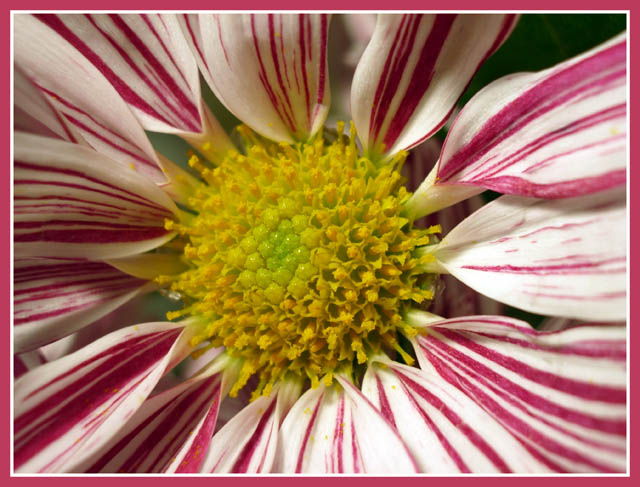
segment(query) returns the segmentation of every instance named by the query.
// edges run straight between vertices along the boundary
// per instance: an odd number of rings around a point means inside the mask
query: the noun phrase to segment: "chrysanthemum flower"
[[[543,72],[510,75],[489,85],[465,105],[452,124],[436,165],[414,194],[405,189],[400,171],[407,153],[442,127],[477,69],[506,39],[518,19],[513,15],[379,15],[372,37],[357,65],[351,91],[352,124],[323,127],[328,112],[327,15],[100,15],[15,15],[15,260],[14,329],[17,374],[37,349],[90,325],[136,296],[159,288],[182,303],[168,320],[116,329],[78,350],[25,372],[15,383],[14,466],[17,472],[609,472],[626,470],[625,327],[626,295],[625,193],[626,165],[626,40],[624,35]],[[574,320],[560,331],[538,331],[522,320],[494,315],[440,317],[432,311],[451,308],[451,289],[442,291],[442,275],[452,276],[483,295],[526,311]],[[478,209],[446,233],[440,225],[418,226],[421,217],[449,218],[446,208],[489,189],[506,194]],[[144,130],[176,134],[193,145],[188,172],[154,151]],[[225,107],[243,122],[229,137],[200,98],[199,73]],[[180,363],[205,353],[211,360],[178,383],[158,382]]]

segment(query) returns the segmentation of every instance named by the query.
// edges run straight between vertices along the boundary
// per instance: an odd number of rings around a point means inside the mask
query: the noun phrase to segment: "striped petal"
[[[143,292],[146,281],[131,277],[104,263],[76,260],[17,259],[14,264],[14,291],[13,295],[14,315],[14,351],[18,353],[34,349],[70,334],[106,315],[129,300]]]
[[[512,15],[429,15],[407,14],[403,15],[380,15],[372,38],[359,63],[353,80],[351,102],[353,119],[365,149],[372,153],[390,155],[418,144],[435,133],[447,120],[459,98],[480,66],[505,40],[515,25],[518,16]]]
[[[429,309],[431,313],[449,318],[453,317],[480,314],[502,314],[504,305],[475,291],[453,276],[444,274],[440,276],[435,297]],[[484,205],[484,200],[479,194],[443,209],[426,217],[426,225],[440,225],[442,235],[447,235],[455,226]],[[418,147],[419,151],[432,140],[430,140]]]
[[[62,141],[20,133],[15,136],[14,166],[15,170],[14,191],[15,216],[14,229],[15,255],[19,257],[85,258],[97,259],[121,257],[151,250],[169,240],[174,235],[164,229],[164,220],[173,217],[176,207],[166,194],[148,179],[131,170],[124,170],[113,161],[89,149]]]
[[[624,190],[613,190],[587,196],[560,200],[543,200],[513,196],[504,196],[486,205],[457,226],[435,249],[435,258],[444,269],[475,290],[493,299],[536,313],[595,321],[623,321],[626,316],[626,214]]]
[[[51,102],[20,69],[14,66],[14,130],[56,138],[82,144],[87,144],[67,119],[55,108]]]
[[[203,460],[213,433],[220,403],[224,394],[221,374],[207,374],[181,384],[169,390],[160,393],[146,400],[131,419],[118,432],[94,457],[87,460],[79,468],[85,472],[151,473],[165,472],[170,466],[186,468],[192,466],[188,471],[197,471],[197,467]]]
[[[104,76],[133,110],[145,129],[160,132],[202,132],[199,109],[200,91],[197,65],[183,36],[176,18],[172,15],[146,14],[128,14],[124,15],[110,14],[68,14],[64,15],[38,14],[36,18],[75,49]],[[49,34],[43,41],[50,39],[54,34]]]
[[[437,186],[462,185],[475,187],[477,191],[487,188],[503,193],[544,198],[563,198],[588,194],[622,184],[626,179],[626,127],[627,121],[626,38],[624,34],[588,52],[540,73],[511,75],[494,82],[479,93],[466,105],[454,123],[446,139],[437,171]]]
[[[295,404],[285,419],[280,432],[282,446],[279,450],[275,468],[277,472],[293,473],[387,473],[396,474],[417,472],[415,461],[393,427],[361,392],[346,379],[338,378],[342,388],[321,386],[308,390]]]
[[[543,470],[542,465],[530,456],[522,445],[489,414],[462,392],[439,377],[425,374],[418,369],[391,362],[385,369],[377,365],[370,365],[363,382],[363,392],[396,428],[416,459],[421,472],[439,474],[463,473],[526,472]]]
[[[558,332],[539,333],[523,321],[495,316],[475,316],[429,323],[413,342],[426,382],[445,382],[462,392],[498,422],[509,434],[494,435],[491,445],[497,449],[511,437],[528,452],[522,459],[529,466],[538,461],[543,471],[568,472],[616,472],[626,470],[626,328],[619,326],[581,326]],[[507,451],[497,451],[500,458],[507,463]],[[480,422],[473,423],[461,416],[473,428],[481,428]]]
[[[293,382],[285,382],[275,386],[269,396],[260,396],[237,414],[218,431],[211,441],[210,449],[200,471],[215,473],[263,473],[271,471],[278,444],[278,432],[282,419],[300,394],[301,385]]]
[[[14,465],[17,472],[48,472],[71,471],[86,458],[101,448],[127,419],[133,415],[172,361],[172,355],[183,354],[178,349],[182,327],[169,323],[148,323],[119,330],[70,355],[42,366],[26,374],[16,381],[14,396]]]
[[[157,157],[140,123],[121,96],[98,69],[79,51],[42,21],[32,15],[18,14],[14,17],[14,58],[16,66],[33,83],[39,88],[53,107],[64,115],[65,119],[94,149],[127,167],[132,166],[157,182],[165,182],[166,178],[159,166]],[[45,15],[46,19],[58,19],[51,15]]]
[[[191,15],[181,18],[186,37],[192,45],[201,70],[212,90],[226,107],[241,120],[259,133],[273,140],[291,142],[296,139],[307,139],[321,127],[328,113],[330,97],[326,54],[329,17],[325,15],[259,14],[244,15],[234,14],[201,15],[196,23]]]
[[[477,292],[450,275],[445,274],[440,276],[436,286],[436,293],[429,308],[429,312],[441,316],[452,317],[479,314],[502,314],[504,305]],[[415,226],[427,228],[433,225],[439,225],[441,234],[446,235],[461,221],[483,206],[484,200],[479,194],[470,198],[431,214],[414,222]],[[421,174],[421,163],[425,161],[424,152],[428,151],[428,146],[437,141],[430,139],[411,152],[410,161],[415,165],[410,171],[411,176]],[[416,160],[412,157],[416,152],[420,155]]]
[[[21,354],[15,354],[13,357],[13,376],[15,380],[29,371],[43,365],[47,361],[43,353],[39,349]]]

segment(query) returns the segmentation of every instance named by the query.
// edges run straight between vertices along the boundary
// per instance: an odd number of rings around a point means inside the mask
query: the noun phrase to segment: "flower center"
[[[244,126],[237,129],[244,142],[245,154],[232,153],[216,168],[206,168],[194,155],[190,162],[205,180],[188,202],[197,213],[178,222],[168,221],[166,226],[184,236],[184,259],[190,269],[177,276],[161,276],[160,281],[171,283],[171,289],[183,296],[184,309],[169,314],[170,319],[188,315],[198,318],[199,327],[191,345],[207,341],[211,347],[225,346],[229,354],[244,360],[240,376],[230,393],[234,394],[254,373],[260,376],[259,392],[267,392],[275,381],[290,373],[309,380],[314,387],[322,377],[329,385],[335,371],[357,367],[375,353],[396,351],[410,360],[397,341],[399,332],[412,335],[416,332],[403,319],[404,311],[414,303],[424,303],[432,299],[435,276],[419,269],[432,255],[417,256],[416,248],[431,243],[440,228],[418,229],[402,212],[409,195],[399,171],[406,155],[401,155],[382,165],[361,156],[355,142],[355,131],[348,137],[342,134],[343,123],[335,134],[326,132],[307,142],[290,145],[267,141]]]

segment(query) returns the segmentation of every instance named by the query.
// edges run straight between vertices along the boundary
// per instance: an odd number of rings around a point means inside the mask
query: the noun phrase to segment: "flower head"
[[[626,41],[623,35],[546,71],[507,76],[482,89],[453,120],[438,160],[414,193],[407,191],[401,171],[409,151],[443,127],[476,70],[505,41],[518,19],[513,15],[380,15],[352,79],[350,125],[324,126],[330,103],[327,42],[330,15],[106,15],[16,15],[15,256],[15,370],[45,344],[64,349],[62,337],[85,329],[100,330],[95,322],[135,297],[157,289],[181,302],[166,321],[119,327],[81,348],[30,370],[15,381],[14,464],[18,471],[155,472],[458,472],[617,471],[626,469],[625,329],[618,325],[577,324],[568,320],[619,322],[625,320]],[[481,305],[469,304],[470,316],[461,316],[451,295],[476,296],[467,286],[495,301],[565,319],[559,331],[539,331],[521,320],[484,313]],[[153,150],[144,130],[176,134],[192,145],[183,168]],[[225,107],[243,122],[227,135],[200,96],[199,73]],[[458,204],[487,189],[506,193],[450,228]]]

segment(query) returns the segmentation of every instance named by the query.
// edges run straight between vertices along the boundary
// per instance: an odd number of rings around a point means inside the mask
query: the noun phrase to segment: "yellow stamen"
[[[199,214],[165,226],[188,239],[182,257],[188,269],[176,277],[160,276],[156,281],[168,284],[183,297],[184,309],[168,313],[169,320],[188,315],[200,317],[201,327],[192,340],[192,345],[207,341],[206,348],[225,346],[229,355],[244,361],[230,394],[236,394],[255,373],[260,377],[256,394],[265,393],[286,374],[294,374],[316,386],[321,380],[330,385],[335,374],[364,363],[383,350],[396,350],[408,363],[413,360],[396,342],[399,332],[410,336],[416,332],[402,318],[404,311],[414,303],[428,302],[433,296],[433,278],[417,271],[430,254],[413,257],[420,246],[436,242],[437,225],[422,231],[402,214],[410,195],[402,186],[399,170],[407,155],[401,153],[385,164],[375,163],[358,153],[353,126],[348,137],[343,135],[344,122],[328,143],[321,133],[308,142],[291,145],[270,142],[243,126],[237,129],[244,140],[245,154],[231,152],[212,170],[192,154],[188,164],[201,173],[206,182],[194,192],[188,203]]]

